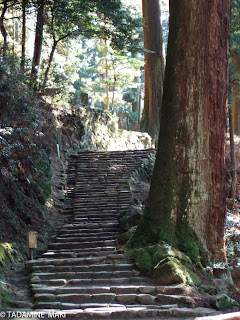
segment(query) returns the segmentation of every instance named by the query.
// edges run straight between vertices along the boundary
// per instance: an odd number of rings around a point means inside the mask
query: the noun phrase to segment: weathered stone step
[[[111,217],[112,218],[108,217],[74,217],[74,221],[75,223],[88,222],[95,222],[95,223],[97,222],[102,223],[107,222],[118,223],[118,219],[116,216],[115,218]]]
[[[103,223],[79,223],[65,224],[58,228],[58,229],[65,230],[65,229],[69,231],[73,229],[79,229],[83,228],[85,229],[89,228],[91,229],[95,228],[99,230],[115,227],[116,227],[116,223],[112,223],[105,222]]]
[[[73,227],[69,229],[68,228],[64,228],[62,231],[62,234],[65,234],[70,232],[74,233],[78,233],[77,234],[82,231],[83,233],[87,233],[88,232],[91,234],[96,233],[94,232],[99,233],[99,230],[101,230],[104,232],[119,232],[119,224],[115,224],[114,226],[99,228],[95,226],[95,222],[88,222],[79,227]],[[57,234],[59,235],[59,228]]]
[[[79,319],[83,320],[94,319],[107,319],[124,320],[128,319],[135,320],[142,319],[146,320],[153,319],[180,319],[180,318],[188,320],[193,319],[200,316],[204,316],[218,314],[215,310],[204,308],[197,308],[193,309],[187,308],[179,308],[175,306],[171,306],[160,308],[149,308],[142,306],[127,306],[116,304],[72,304],[68,303],[66,304],[62,304],[58,302],[54,303],[43,302],[37,304],[37,307],[42,310],[43,309],[50,309],[55,308],[61,310],[65,310],[64,313],[67,319]],[[70,310],[69,312],[66,310]]]
[[[129,284],[147,284],[146,280],[147,279],[143,277],[139,277],[135,276],[137,277],[117,278],[112,278],[107,280],[106,282],[106,278],[90,279],[82,278],[84,279],[37,279],[37,277],[32,278],[31,282],[34,284],[38,284],[50,286],[61,286],[65,285],[72,286],[87,286],[94,285],[92,286],[102,285],[106,285]]]
[[[82,294],[78,294],[74,293],[68,294],[56,294],[58,295],[50,294],[35,294],[35,301],[46,302],[51,302],[72,303],[80,304],[85,303],[111,303],[136,304],[144,304],[150,302],[149,305],[153,304],[158,303],[157,299],[153,296],[148,294],[117,294],[109,292],[110,293],[104,293]]]
[[[115,245],[113,246],[102,246],[90,248],[71,248],[71,250],[67,249],[59,249],[49,250],[46,252],[61,253],[65,252],[72,253],[77,253],[75,254],[82,253],[88,253],[90,257],[94,252],[98,252],[107,251],[108,253],[107,255],[111,254],[112,252],[116,250],[116,246]]]
[[[96,252],[88,253],[90,252],[82,252],[82,250],[78,251],[75,251],[71,250],[70,252],[66,251],[58,250],[60,251],[51,252],[44,254],[43,253],[43,257],[50,258],[64,259],[69,258],[77,258],[90,257],[88,256],[95,257],[99,257],[103,255],[107,255],[111,252],[113,251],[112,247],[111,249],[105,250],[103,249]]]
[[[100,263],[107,260],[113,261],[118,260],[124,259],[126,257],[122,254],[111,254],[106,256],[96,257],[81,258],[63,259],[47,259],[41,258],[37,260],[30,260],[28,263],[29,266],[40,265],[69,265],[69,264],[73,266],[80,265],[86,265]]]
[[[115,240],[98,240],[96,241],[91,241],[93,242],[88,241],[76,242],[66,242],[50,243],[49,247],[48,248],[49,250],[54,249],[64,249],[83,248],[94,248],[100,246],[113,246],[117,243],[116,242]]]
[[[40,293],[35,295],[35,300],[42,302],[50,302],[73,303],[79,304],[86,303],[118,303],[126,305],[142,305],[147,306],[145,305],[151,306],[163,304],[161,300],[158,296],[154,296],[150,294],[134,294],[136,293],[121,294],[110,292],[106,293],[93,293],[91,294],[87,293],[83,294],[75,293],[51,294]],[[174,299],[168,303],[170,304],[174,304],[178,306],[189,307],[194,307],[193,301],[189,298],[184,296],[179,297]]]
[[[114,241],[115,239],[115,235],[101,235],[101,234],[94,236],[93,234],[91,235],[87,235],[87,234],[84,236],[80,234],[79,236],[65,237],[59,237],[61,236],[56,237],[55,241],[58,243],[75,242],[79,242],[88,240],[89,241],[107,240],[111,241],[113,237]]]
[[[45,273],[37,272],[33,272],[32,275],[33,278],[37,277],[41,280],[58,279],[83,279],[81,278],[88,279],[109,279],[109,277],[120,278],[139,276],[139,272],[135,271],[124,271],[120,270],[122,271],[101,271],[81,272],[43,272]]]
[[[90,229],[86,232],[82,232],[82,230],[77,231],[73,232],[61,232],[59,233],[59,237],[64,238],[69,238],[83,236],[81,237],[91,236],[95,235],[96,237],[101,236],[111,237],[112,236],[116,238],[116,236],[120,233],[117,231],[111,231],[113,232],[105,231],[99,231],[97,232]]]
[[[113,218],[115,222],[115,219],[120,215],[115,211],[117,210],[112,210],[112,213],[107,210],[106,210],[104,214],[103,211],[97,212],[97,211],[94,213],[88,213],[87,216],[85,212],[81,213],[76,213],[76,210],[74,213],[74,219],[79,219],[85,218],[90,219],[97,219],[102,218],[100,219],[106,220],[108,220],[104,222],[111,221]],[[102,212],[101,216],[100,214]],[[77,220],[73,220],[75,221]]]
[[[117,264],[99,264],[87,266],[70,266],[72,265],[64,266],[56,266],[52,265],[38,266],[34,266],[33,270],[35,271],[33,272],[49,272],[53,271],[54,272],[85,272],[110,271],[114,271],[118,270],[125,271],[130,271],[133,269],[133,265],[129,263],[119,263]]]
[[[156,295],[158,292],[158,287],[150,286],[129,285],[109,286],[100,286],[70,287],[66,286],[58,288],[46,287],[41,286],[34,284],[33,285],[33,291],[36,293],[41,293],[62,294],[74,294],[72,293],[81,294],[88,294],[105,293],[126,294],[130,293],[133,294],[147,294]]]

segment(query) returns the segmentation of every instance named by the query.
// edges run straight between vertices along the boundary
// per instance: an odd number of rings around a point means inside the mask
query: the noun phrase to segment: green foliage
[[[41,190],[46,197],[46,198],[50,196],[51,192],[51,176],[52,178],[51,171],[51,163],[49,157],[49,156],[46,151],[47,150],[42,149],[38,150],[34,156],[33,161],[35,165],[37,172],[37,178],[36,182],[39,186]]]
[[[80,93],[87,93],[89,96],[91,106],[101,108],[105,108],[106,102],[106,97],[105,90],[107,84],[109,89],[109,101],[110,109],[117,111],[118,108],[125,108],[130,107],[130,102],[123,99],[123,95],[126,91],[137,87],[136,78],[141,76],[140,68],[143,64],[142,59],[132,58],[127,55],[122,54],[119,50],[115,50],[108,45],[102,44],[104,43],[96,39],[95,41],[88,42],[88,46],[82,45],[82,51],[78,58],[80,59],[79,66],[79,78],[74,85],[76,92],[73,101],[76,105],[81,105],[80,97]],[[108,77],[106,80],[106,67],[108,73]]]
[[[11,263],[14,262],[14,256],[15,250],[13,249],[13,245],[9,243],[1,243],[0,246],[0,262],[1,266],[7,266]]]

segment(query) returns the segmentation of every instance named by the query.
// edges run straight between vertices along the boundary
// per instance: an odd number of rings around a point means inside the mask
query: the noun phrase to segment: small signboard
[[[29,234],[29,238],[28,236],[29,242],[29,249],[36,249],[37,247],[37,237],[38,233],[34,231],[30,231]]]

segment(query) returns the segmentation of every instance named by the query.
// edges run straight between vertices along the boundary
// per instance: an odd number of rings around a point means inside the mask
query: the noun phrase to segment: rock
[[[131,304],[136,302],[137,296],[136,294],[119,294],[121,295],[117,295],[117,301],[124,304]]]
[[[119,219],[119,223],[120,227],[127,231],[138,224],[142,216],[142,211],[141,207],[135,205],[131,205],[128,210],[126,214]]]
[[[218,293],[216,287],[214,287],[207,285],[201,285],[201,289],[205,292],[211,295],[216,295]]]
[[[149,294],[138,294],[138,302],[139,300],[140,304],[147,305],[151,305],[155,304],[155,296],[153,296]]]
[[[229,295],[223,294],[219,294],[215,296],[211,302],[212,306],[217,308],[223,311],[225,311],[229,309],[237,309],[239,310],[240,305],[233,299],[228,296]]]
[[[189,269],[177,259],[172,257],[168,257],[164,259],[154,268],[153,275],[155,281],[159,284],[167,285],[181,283],[186,283],[191,285],[196,284],[200,284],[201,280],[200,279],[194,272]]]
[[[201,281],[199,277],[194,273],[194,268],[191,262],[190,258],[183,253],[162,241],[157,245],[134,249],[129,251],[130,256],[134,259],[136,264],[139,269],[147,274],[151,274],[155,280],[156,284],[168,285],[173,284],[184,283],[192,285],[200,285]]]
[[[218,294],[227,294],[228,291],[227,286],[224,280],[218,279],[213,279],[214,286],[216,289]]]
[[[130,232],[126,232],[121,234],[117,237],[117,241],[120,246],[122,246],[126,244],[126,243],[130,238],[132,234]]]
[[[123,130],[118,128],[118,117],[114,114],[112,115],[108,112],[101,110],[87,108],[89,109],[80,109],[80,115],[81,123],[79,126],[79,130],[83,133],[81,138],[80,147],[82,151],[90,151],[103,150],[107,151],[122,150],[139,150],[149,148],[151,148],[152,143],[151,138],[147,133],[142,133],[135,131],[131,131]]]

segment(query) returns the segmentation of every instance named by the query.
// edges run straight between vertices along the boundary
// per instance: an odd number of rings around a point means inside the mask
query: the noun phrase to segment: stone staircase
[[[58,229],[56,238],[50,243],[47,251],[41,258],[28,262],[31,270],[31,288],[34,295],[35,309],[42,310],[46,313],[50,310],[60,310],[66,314],[68,319],[72,318],[81,319],[139,319],[171,319],[175,317],[181,317],[185,319],[192,319],[197,316],[212,314],[214,310],[195,307],[196,301],[186,294],[184,286],[155,286],[150,279],[141,275],[135,268],[131,260],[121,253],[117,248],[116,238],[119,233],[118,216],[129,207],[131,198],[129,187],[130,172],[139,168],[143,162],[154,150],[140,150],[142,151],[102,152],[84,152],[70,158],[68,170],[68,185],[64,212],[68,219],[68,223],[63,225]]]

